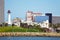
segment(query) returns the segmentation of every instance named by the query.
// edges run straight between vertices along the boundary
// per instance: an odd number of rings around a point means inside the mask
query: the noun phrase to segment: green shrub
[[[4,27],[0,27],[0,32],[43,32],[43,29],[41,28],[26,28],[14,26],[6,26]]]

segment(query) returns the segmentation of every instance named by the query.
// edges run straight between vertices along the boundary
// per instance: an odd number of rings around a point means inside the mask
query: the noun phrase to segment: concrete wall
[[[4,22],[4,0],[0,0],[0,24]]]

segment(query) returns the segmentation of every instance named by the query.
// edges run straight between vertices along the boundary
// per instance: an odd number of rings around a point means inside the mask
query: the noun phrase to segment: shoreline
[[[9,36],[14,37],[24,36],[28,37],[32,36],[33,37],[60,37],[60,33],[49,33],[37,32],[0,32],[0,37],[11,37]]]

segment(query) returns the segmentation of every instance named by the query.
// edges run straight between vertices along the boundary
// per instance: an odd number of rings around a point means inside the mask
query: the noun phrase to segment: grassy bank
[[[5,27],[0,27],[0,32],[43,32],[43,29],[31,28],[24,28],[15,26],[11,27],[13,26],[9,26]]]
[[[11,26],[4,26],[6,27],[2,26],[4,27],[0,27],[0,36],[39,36],[52,37],[60,37],[60,33],[50,33],[44,32],[43,33],[44,29],[38,28],[26,28],[14,26],[13,27]]]

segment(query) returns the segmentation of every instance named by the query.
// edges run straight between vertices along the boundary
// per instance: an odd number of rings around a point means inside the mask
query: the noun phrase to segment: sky
[[[26,17],[26,13],[29,9],[29,11],[38,12],[42,13],[44,15],[46,13],[52,13],[54,17],[55,16],[60,16],[60,0],[5,0],[4,5],[5,3],[4,7],[5,19],[6,22],[8,20],[8,16],[7,11],[10,10],[11,12],[11,18],[12,20],[17,17],[22,18],[20,19],[25,19]]]

